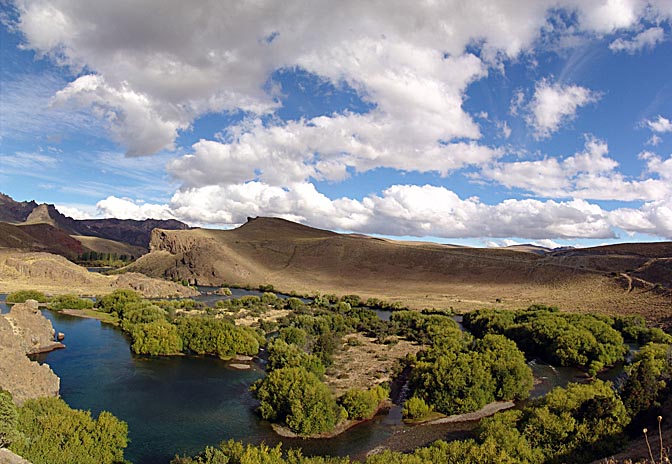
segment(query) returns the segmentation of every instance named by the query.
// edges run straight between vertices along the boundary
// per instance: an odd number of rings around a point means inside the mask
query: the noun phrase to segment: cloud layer
[[[446,237],[607,238],[616,236],[615,228],[672,237],[670,160],[651,152],[641,154],[645,178],[623,174],[604,141],[588,136],[583,152],[555,156],[524,153],[520,160],[508,145],[496,146],[484,140],[483,118],[465,110],[469,86],[503,69],[503,63],[528,57],[552,35],[557,43],[583,37],[610,37],[605,48],[630,54],[654,47],[666,38],[661,24],[672,20],[672,6],[665,0],[607,2],[595,0],[542,0],[530,2],[492,0],[431,2],[422,6],[402,1],[389,2],[329,1],[247,2],[223,6],[218,2],[186,2],[177,0],[131,1],[16,0],[17,24],[27,47],[71,70],[76,77],[52,96],[51,105],[57,112],[66,109],[85,110],[98,119],[129,156],[150,155],[168,150],[179,152],[166,168],[179,185],[169,204],[147,203],[111,196],[97,204],[101,214],[129,218],[174,217],[200,224],[239,224],[248,216],[277,215],[323,227],[371,233]],[[550,139],[601,101],[602,90],[548,75],[536,78],[534,87],[520,92],[514,102],[515,111],[537,140]],[[539,197],[508,199],[489,204],[477,198],[465,198],[448,185],[415,185],[394,180],[377,192],[332,199],[316,189],[319,182],[338,183],[359,174],[387,168],[404,173],[430,173],[442,180],[463,169],[474,179]],[[281,121],[276,114],[283,104],[282,88],[271,80],[274,73],[299,69],[341,88],[352,88],[369,109],[363,113],[345,111]],[[242,121],[188,147],[176,146],[176,141],[206,114],[235,113]],[[656,135],[672,131],[670,121],[662,116],[644,123]],[[608,211],[594,202],[603,200],[637,202]],[[508,141],[513,130],[505,121],[493,121]],[[570,19],[561,24],[559,10]]]

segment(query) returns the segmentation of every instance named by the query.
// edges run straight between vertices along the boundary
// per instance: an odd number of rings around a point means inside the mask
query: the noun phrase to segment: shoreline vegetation
[[[191,299],[171,300],[146,299],[131,290],[116,290],[93,301],[72,294],[49,298],[34,291],[8,295],[8,303],[31,297],[52,310],[77,317],[94,318],[115,325],[130,336],[130,349],[137,354],[155,356],[212,355],[231,362],[231,368],[250,368],[249,363],[259,356],[267,374],[250,387],[260,418],[267,420],[280,437],[329,439],[369,420],[393,404],[389,392],[402,407],[404,423],[419,427],[462,422],[477,422],[473,438],[438,443],[417,449],[407,456],[387,450],[367,457],[366,464],[499,461],[541,463],[571,459],[581,463],[617,450],[631,421],[652,408],[669,393],[672,376],[672,336],[659,329],[648,327],[641,317],[568,313],[540,304],[516,311],[481,309],[464,314],[462,327],[455,322],[452,311],[429,310],[421,312],[395,308],[388,320],[381,320],[371,306],[382,307],[383,301],[363,301],[356,295],[318,295],[308,302],[295,297],[280,298],[266,287],[264,293],[218,301],[213,308]],[[576,367],[586,373],[586,383],[572,383],[528,402],[522,409],[513,409],[518,401],[527,399],[535,381],[527,361],[537,358],[556,366]],[[280,448],[247,446],[225,441],[217,448],[209,447],[196,458],[175,458],[175,464],[233,462],[244,455],[277,456],[272,462],[285,462]],[[642,346],[625,370],[627,376],[615,390],[610,383],[595,379],[596,373],[626,360],[629,342]],[[302,457],[297,463],[350,463],[346,457],[318,461]],[[353,360],[366,358],[380,370],[366,370]]]

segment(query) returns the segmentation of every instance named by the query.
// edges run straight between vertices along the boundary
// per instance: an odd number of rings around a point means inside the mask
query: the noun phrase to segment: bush
[[[335,426],[347,413],[340,413],[338,407],[327,386],[319,380],[317,376],[302,367],[291,367],[272,371],[264,378],[254,384],[251,389],[260,403],[259,410],[264,419],[286,425],[290,430],[301,435],[309,435],[333,430]]]
[[[41,398],[26,401],[19,410],[17,428],[24,438],[11,444],[10,449],[34,464],[108,464],[124,462],[123,451],[127,444],[127,425],[106,411],[101,412],[97,419],[92,418],[90,412],[71,409],[63,400],[56,398]]]
[[[18,412],[16,407],[13,401],[11,393],[0,388],[0,448],[6,447],[18,439],[20,435],[17,430]]]
[[[373,416],[377,410],[380,403],[387,398],[389,394],[389,390],[379,385],[369,390],[350,389],[338,400],[348,414],[348,419],[357,420],[367,419]]]
[[[32,290],[23,290],[21,291],[13,292],[7,295],[6,302],[11,303],[24,303],[28,300],[35,300],[41,303],[45,303],[49,300],[44,293],[38,291]]]
[[[119,317],[123,317],[123,312],[126,306],[133,303],[139,303],[142,301],[142,297],[137,293],[131,290],[119,289],[109,294],[97,298],[95,306],[97,308],[102,312],[111,313],[116,313]]]
[[[132,344],[131,347],[134,353],[138,354],[157,355],[173,355],[182,352],[183,343],[177,332],[177,328],[173,325],[164,320],[159,320],[154,322],[137,324],[133,325],[131,329]]]
[[[79,296],[72,294],[66,294],[53,297],[49,303],[48,307],[53,310],[75,309],[76,310],[92,309],[94,305],[93,301],[87,298],[79,298]]]
[[[413,419],[422,419],[427,416],[432,412],[432,407],[425,402],[421,397],[413,396],[405,401],[402,408],[402,413],[404,418]]]

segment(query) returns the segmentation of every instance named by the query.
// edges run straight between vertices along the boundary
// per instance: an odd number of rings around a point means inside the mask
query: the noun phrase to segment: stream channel
[[[401,408],[397,406],[333,438],[308,440],[281,438],[275,434],[268,422],[261,420],[254,411],[255,403],[248,389],[253,382],[265,375],[258,364],[247,370],[235,370],[228,363],[212,357],[185,356],[169,357],[147,357],[133,355],[130,350],[130,339],[119,329],[96,320],[74,317],[43,309],[42,314],[51,321],[56,331],[65,333],[66,348],[39,356],[38,361],[47,363],[61,379],[60,395],[71,407],[90,411],[95,416],[105,409],[128,423],[130,441],[124,457],[135,464],[166,464],[176,455],[194,455],[209,445],[215,446],[223,440],[234,439],[253,444],[265,443],[272,446],[282,441],[284,447],[301,447],[305,455],[330,455],[363,458],[370,449],[387,447],[399,450],[420,446],[439,438],[454,439],[466,437],[475,426],[474,422],[410,427],[401,422]],[[530,364],[538,381],[531,396],[540,396],[556,386],[583,379],[581,372],[571,368],[556,368],[533,360]],[[219,295],[203,295],[195,298],[213,306],[216,300],[227,298]],[[261,295],[258,291],[232,289],[235,297],[252,294]],[[4,294],[0,294],[0,313],[9,311]],[[607,377],[613,377],[621,372],[622,368],[617,367],[607,372]],[[389,311],[381,311],[379,317],[389,319]]]

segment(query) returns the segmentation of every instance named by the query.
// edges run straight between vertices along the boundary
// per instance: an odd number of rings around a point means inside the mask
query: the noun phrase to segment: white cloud
[[[182,190],[175,193],[169,204],[138,204],[130,200],[111,197],[98,203],[98,209],[104,215],[139,219],[150,217],[167,219],[174,217],[192,224],[215,225],[236,225],[244,223],[248,217],[263,216],[281,217],[316,227],[338,230],[399,236],[428,236],[448,238],[488,237],[505,239],[500,241],[489,241],[487,246],[508,246],[517,243],[507,241],[507,236],[535,240],[535,244],[552,248],[560,245],[550,239],[589,238],[616,238],[616,227],[630,233],[637,232],[672,238],[672,207],[667,200],[645,203],[640,209],[628,208],[606,211],[599,206],[580,199],[565,201],[522,199],[508,199],[493,205],[485,204],[475,197],[463,199],[446,187],[406,185],[393,185],[379,194],[371,194],[360,200],[345,197],[332,200],[316,190],[311,183],[297,183],[284,188],[268,185],[258,181],[228,186],[209,186]]]
[[[56,209],[64,215],[78,220],[87,219],[95,219],[100,217],[100,212],[96,208],[89,205],[84,205],[76,204],[78,205],[66,204],[56,204]]]
[[[656,175],[662,179],[672,181],[672,154],[665,160],[653,153],[649,152],[644,152],[639,155],[639,158],[646,161],[647,168],[647,172]]]
[[[664,30],[660,27],[651,27],[633,37],[633,38],[629,40],[621,38],[618,38],[611,43],[609,47],[612,51],[617,52],[623,51],[632,54],[645,48],[652,48],[657,44],[664,40]]]
[[[12,154],[1,153],[0,172],[17,174],[27,171],[43,171],[52,169],[59,164],[59,159],[52,155],[41,153],[16,152]]]
[[[639,209],[623,208],[609,212],[609,220],[614,226],[619,227],[630,233],[645,233],[668,238],[672,238],[672,203],[667,199],[659,201],[646,203]]]
[[[107,123],[115,140],[128,148],[127,154],[134,156],[157,152],[165,149],[174,150],[174,141],[179,130],[188,127],[188,121],[177,111],[173,111],[169,108],[155,108],[147,96],[139,94],[123,86],[120,90],[109,86],[100,75],[83,75],[53,96],[52,104],[57,107],[72,102],[81,107],[91,107],[94,114]]]
[[[527,190],[544,197],[555,198],[578,198],[598,200],[632,201],[636,200],[655,201],[672,196],[672,184],[668,182],[660,175],[661,179],[649,178],[642,180],[631,180],[616,170],[618,163],[608,156],[608,145],[603,141],[588,136],[583,151],[561,160],[557,158],[546,158],[535,161],[497,162],[483,168],[480,175],[484,178],[495,181],[507,187]],[[647,171],[652,173],[667,172],[668,165],[653,154],[639,155],[647,161]]]
[[[177,192],[171,201],[171,207],[177,217],[188,222],[227,224],[240,224],[249,216],[279,216],[309,224],[318,227],[367,233],[416,236],[457,237],[509,237],[514,236],[540,239],[550,237],[613,237],[614,233],[610,228],[603,210],[582,200],[564,202],[528,200],[506,200],[496,205],[486,205],[476,198],[461,199],[453,192],[443,187],[428,186],[396,185],[387,189],[380,195],[370,195],[361,200],[342,198],[331,200],[316,190],[312,184],[302,183],[283,189],[256,182],[224,187],[211,186]]]
[[[661,133],[672,132],[672,121],[666,118],[661,115],[659,115],[657,119],[653,120],[646,120],[645,123],[649,128],[652,132]]]
[[[66,0],[15,0],[19,15],[18,26],[28,47],[79,73],[85,69],[96,76],[82,76],[65,89],[58,101],[70,99],[85,107],[92,107],[109,125],[113,138],[126,146],[130,154],[145,154],[172,148],[177,135],[203,113],[241,111],[256,115],[268,114],[277,108],[276,94],[265,87],[273,71],[299,66],[336,84],[346,82],[383,114],[410,132],[424,129],[441,132],[445,142],[454,137],[479,138],[479,127],[461,107],[467,84],[488,74],[486,65],[499,66],[503,57],[513,58],[533,47],[542,30],[551,27],[547,18],[550,11],[563,10],[578,14],[578,31],[605,33],[636,26],[643,17],[654,23],[669,19],[670,13],[665,1],[622,0],[618,1],[539,0],[534,2],[487,0],[476,2],[430,2],[421,7],[401,1],[388,2],[383,9],[379,4],[351,0],[339,2],[337,7],[326,0],[273,3],[245,3],[229,9],[215,3],[149,1],[124,3],[95,0],[83,4]],[[540,115],[542,132],[555,130],[558,120],[569,115],[591,98],[582,89],[569,87],[570,99],[559,113]],[[469,45],[479,44],[480,59],[464,52]]]
[[[443,175],[468,165],[481,165],[502,156],[502,151],[471,142],[437,143],[441,129],[409,131],[397,120],[375,111],[364,115],[349,114],[340,116],[318,117],[308,121],[290,122],[284,125],[264,126],[259,120],[230,128],[228,142],[201,141],[192,146],[193,151],[169,164],[169,171],[182,182],[185,188],[209,185],[228,185],[256,180],[279,186],[313,179],[338,181],[348,177],[347,167],[364,172],[381,166],[406,171],[437,172]]]
[[[156,219],[174,219],[175,217],[172,213],[168,205],[141,203],[134,202],[128,199],[118,198],[114,196],[110,196],[103,200],[99,201],[96,205],[99,214],[103,217],[113,217],[121,219],[133,219],[140,220],[149,218]]]
[[[534,95],[527,108],[529,113],[525,121],[533,127],[538,138],[545,138],[560,129],[561,125],[573,120],[579,107],[598,101],[600,97],[599,93],[586,88],[575,85],[564,85],[557,83],[552,83],[545,79],[536,84]]]
[[[652,134],[648,141],[645,143],[648,145],[655,146],[659,145],[662,141],[662,138],[656,135],[657,134]]]
[[[542,239],[534,242],[533,241],[533,245],[539,246],[551,249],[562,247],[563,246],[555,241],[548,239]]]

